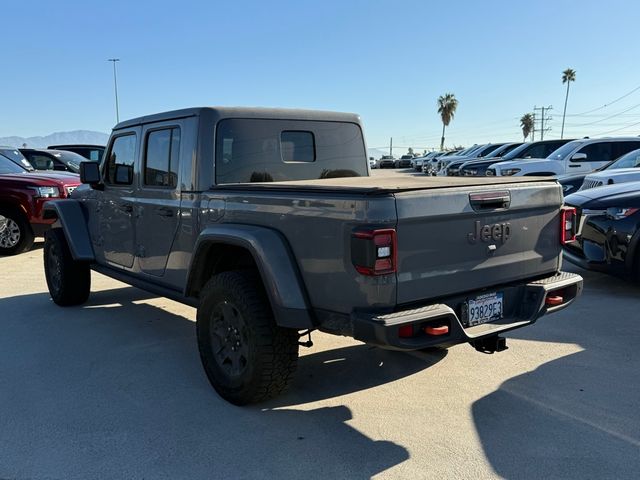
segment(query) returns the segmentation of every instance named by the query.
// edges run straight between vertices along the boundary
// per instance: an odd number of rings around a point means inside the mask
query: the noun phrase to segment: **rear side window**
[[[112,145],[107,164],[106,177],[106,181],[111,184],[131,184],[132,182],[133,175],[132,175],[135,157],[137,138],[135,134],[130,134],[121,136],[115,138]],[[123,181],[121,177],[117,183],[115,177],[116,169],[116,165],[123,165],[129,168],[131,172],[129,176],[129,180]]]
[[[150,186],[174,188],[177,186],[179,156],[180,136],[180,129],[176,127],[158,130],[150,131],[147,136],[146,142],[144,172],[144,184]]]
[[[613,148],[614,150],[613,159],[619,158],[619,157],[639,148],[640,148],[640,142],[634,141],[623,141],[621,142],[615,142]]]
[[[302,180],[324,178],[367,175],[367,161],[362,134],[358,125],[350,123],[338,122],[250,119],[228,119],[218,122],[216,137],[216,184]]]

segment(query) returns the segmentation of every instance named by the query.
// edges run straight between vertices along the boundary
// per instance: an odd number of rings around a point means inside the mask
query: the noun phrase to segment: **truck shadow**
[[[128,287],[93,293],[88,303],[81,307],[60,308],[53,305],[47,293],[0,299],[0,319],[3,329],[0,346],[4,360],[0,365],[0,408],[3,413],[0,434],[0,477],[108,478],[112,477],[235,478],[369,478],[406,460],[410,456],[405,448],[392,442],[372,440],[349,425],[352,413],[346,406],[301,409],[293,405],[336,397],[390,382],[421,370],[445,356],[443,351],[419,358],[357,344],[330,351],[312,352],[301,356],[297,379],[289,393],[264,405],[239,408],[222,401],[209,385],[201,367],[196,347],[194,322],[143,301],[151,296],[137,289]]]
[[[568,310],[540,319],[537,325],[508,335],[525,341],[574,344],[583,350],[546,363],[531,372],[513,378],[502,384],[498,390],[474,403],[472,409],[474,421],[486,455],[496,472],[504,478],[637,478],[640,467],[640,417],[637,412],[640,396],[640,358],[637,353],[640,325],[637,309],[638,287],[615,278],[570,267],[566,270],[578,272],[585,277],[585,295]]]

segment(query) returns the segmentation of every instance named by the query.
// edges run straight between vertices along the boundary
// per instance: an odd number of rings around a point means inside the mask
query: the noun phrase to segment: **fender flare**
[[[274,313],[276,323],[281,327],[300,329],[313,329],[314,325],[308,300],[300,272],[286,240],[279,232],[266,227],[237,224],[222,224],[206,228],[199,234],[189,268],[188,280],[185,291],[185,296],[192,296],[198,279],[197,264],[204,261],[212,245],[219,244],[236,246],[246,249],[252,256],[256,264]]]
[[[95,256],[90,237],[85,216],[79,201],[72,199],[66,199],[62,200],[53,200],[44,204],[44,217],[47,219],[54,219],[57,221],[53,224],[53,228],[62,228],[69,246],[71,254],[74,260],[91,262],[95,261]]]

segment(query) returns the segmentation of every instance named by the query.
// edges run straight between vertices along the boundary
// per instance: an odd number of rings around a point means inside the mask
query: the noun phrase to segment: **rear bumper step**
[[[441,303],[386,314],[366,313],[353,314],[351,320],[355,339],[400,350],[414,350],[437,346],[448,346],[468,342],[477,345],[479,340],[531,324],[543,315],[561,310],[571,304],[581,294],[583,281],[581,275],[565,272],[561,272],[555,275],[532,282],[506,285],[494,289],[506,292],[505,296],[513,305],[505,310],[508,316],[497,321],[467,327],[461,318],[465,297],[457,297],[446,299]]]

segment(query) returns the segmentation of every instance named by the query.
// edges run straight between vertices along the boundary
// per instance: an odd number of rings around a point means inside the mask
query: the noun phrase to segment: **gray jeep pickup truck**
[[[279,109],[193,108],[148,116],[122,122],[113,129],[102,163],[81,163],[81,186],[66,200],[48,202],[46,216],[56,221],[46,238],[43,263],[52,301],[62,306],[83,304],[89,297],[91,269],[140,288],[197,307],[197,341],[204,369],[213,387],[230,403],[249,404],[280,394],[292,379],[299,349],[313,330],[348,336],[387,348],[413,350],[469,343],[480,351],[492,353],[507,348],[501,333],[533,323],[541,316],[570,305],[583,289],[581,276],[561,272],[561,248],[574,234],[574,211],[562,206],[562,189],[554,179],[542,178],[410,177],[370,177],[365,145],[358,115]]]

